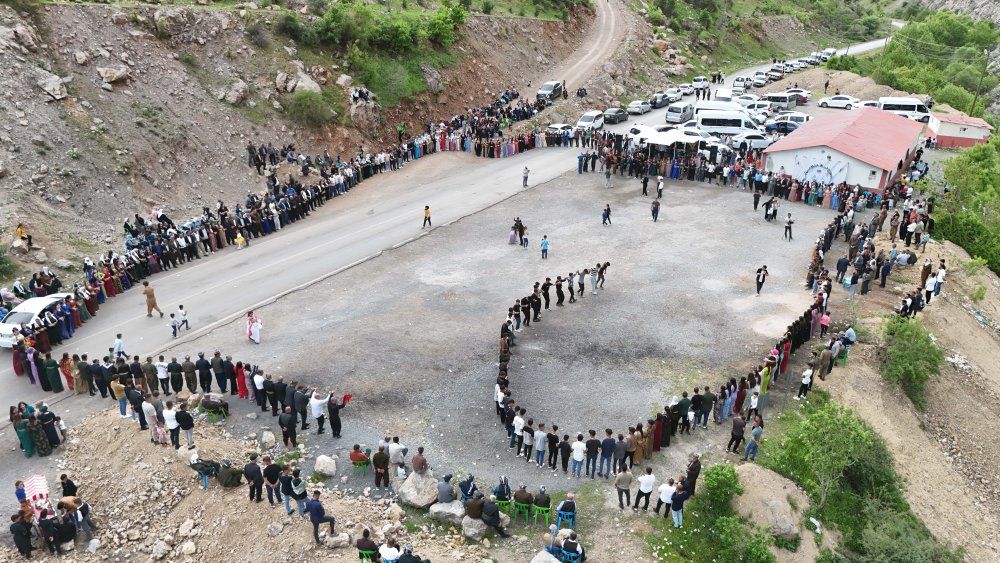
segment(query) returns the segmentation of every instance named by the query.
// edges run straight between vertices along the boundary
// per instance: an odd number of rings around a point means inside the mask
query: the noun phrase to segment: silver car
[[[633,100],[628,104],[627,108],[626,108],[629,114],[637,114],[639,115],[647,113],[651,111],[651,107],[648,101],[644,100]]]

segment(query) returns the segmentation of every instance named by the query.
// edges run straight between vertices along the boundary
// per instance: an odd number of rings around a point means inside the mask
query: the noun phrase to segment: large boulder
[[[736,469],[745,493],[734,498],[734,507],[739,514],[750,520],[761,524],[769,528],[772,535],[792,540],[800,534],[799,524],[802,519],[801,512],[809,507],[809,498],[792,481],[756,464],[743,464]],[[789,502],[789,498],[793,499],[796,505],[794,510]]]
[[[49,72],[39,69],[40,77],[36,83],[41,90],[53,100],[60,100],[66,98],[68,94],[65,85],[60,77]]]
[[[270,431],[264,430],[261,435],[260,441],[262,448],[267,449],[273,447],[276,443],[276,438],[274,433]]]
[[[296,90],[302,90],[317,93],[321,93],[322,91],[321,86],[308,74],[301,70],[297,74],[297,79]]]
[[[426,83],[428,92],[432,94],[437,94],[443,91],[444,87],[442,78],[439,72],[434,68],[428,65],[421,65],[421,70]]]
[[[353,82],[353,78],[346,74],[340,74],[336,81],[336,85],[344,88],[348,88],[352,86]]]
[[[475,519],[464,515],[462,522],[462,530],[464,535],[469,538],[480,542],[491,528],[484,523],[481,519]],[[510,517],[501,511],[500,515],[501,521],[501,526],[505,528],[510,524]]]
[[[352,536],[349,533],[342,533],[334,535],[327,535],[324,540],[324,545],[329,548],[343,548],[352,546],[354,544]]]
[[[246,82],[240,79],[236,79],[227,89],[220,90],[217,94],[217,97],[220,101],[223,100],[231,105],[237,106],[241,104],[246,100],[249,93],[249,87]]]
[[[465,515],[465,509],[461,500],[455,500],[449,503],[436,503],[431,505],[429,510],[428,517],[433,520],[450,523],[458,526],[462,525],[462,522]]]
[[[548,552],[544,550],[542,550],[535,555],[531,560],[530,563],[559,563],[561,561]]]
[[[129,71],[127,67],[123,66],[116,67],[118,68],[104,67],[97,67],[97,72],[102,81],[109,84],[125,80],[129,78]]]
[[[336,475],[337,469],[337,463],[335,458],[325,455],[321,455],[316,458],[314,467],[314,471],[332,477]]]
[[[27,244],[27,242],[19,239],[17,239],[12,242],[10,249],[11,253],[21,256],[24,256],[28,254],[30,250]]]
[[[399,502],[412,506],[420,508],[426,508],[435,502],[437,498],[437,481],[432,472],[428,470],[423,475],[416,472],[411,473],[396,489]]]

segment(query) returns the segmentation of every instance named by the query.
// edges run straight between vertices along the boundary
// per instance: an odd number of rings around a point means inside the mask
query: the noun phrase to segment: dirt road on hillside
[[[534,78],[537,84],[551,80],[564,80],[571,91],[575,91],[578,86],[586,82],[599,66],[612,57],[626,35],[626,20],[621,10],[620,0],[595,0],[596,17],[590,28],[582,38],[580,48],[553,68],[544,70]]]

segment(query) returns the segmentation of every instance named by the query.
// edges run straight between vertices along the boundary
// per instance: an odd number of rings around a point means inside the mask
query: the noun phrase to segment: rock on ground
[[[530,563],[559,563],[559,559],[556,558],[551,554],[546,551],[542,550],[537,553],[531,560]]]
[[[481,519],[474,519],[465,515],[462,521],[462,530],[464,535],[469,538],[478,541],[482,540],[491,528],[484,523]],[[501,526],[505,528],[510,525],[510,517],[501,511],[500,515],[501,521]]]
[[[328,535],[324,541],[324,546],[331,548],[340,548],[349,547],[354,544],[352,536],[349,533],[342,533],[332,536]]]
[[[270,431],[263,431],[261,435],[260,443],[263,448],[267,449],[273,447],[276,443],[276,438],[274,433]]]
[[[61,78],[49,72],[39,69],[40,77],[37,82],[39,88],[54,100],[60,100],[65,98],[68,94],[64,84]]]
[[[326,455],[321,455],[316,458],[314,467],[314,471],[321,473],[330,477],[336,476],[337,470],[337,459]]]
[[[127,67],[121,66],[116,68],[106,67],[97,67],[97,72],[102,81],[106,83],[114,83],[129,78],[129,71]]]
[[[457,526],[461,525],[466,512],[461,500],[455,500],[449,503],[436,503],[432,505],[429,510],[428,517],[434,520],[451,523]]]
[[[432,472],[428,470],[423,475],[416,472],[411,473],[401,485],[399,485],[396,492],[401,503],[420,508],[425,508],[433,504],[437,498],[437,481]]]
[[[802,518],[799,512],[809,507],[809,498],[792,481],[774,472],[755,464],[744,464],[736,468],[744,494],[734,497],[734,507],[738,513],[752,521],[760,523],[770,528],[771,534],[780,537],[791,539],[800,535],[799,525]],[[797,510],[793,510],[787,498],[792,498],[797,506]]]

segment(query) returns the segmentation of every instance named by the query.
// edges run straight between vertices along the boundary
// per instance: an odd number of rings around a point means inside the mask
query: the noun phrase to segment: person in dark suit
[[[696,488],[697,480],[700,474],[701,466],[700,457],[698,453],[691,453],[689,457],[689,463],[686,468],[686,472],[685,489],[690,496],[694,496]]]

